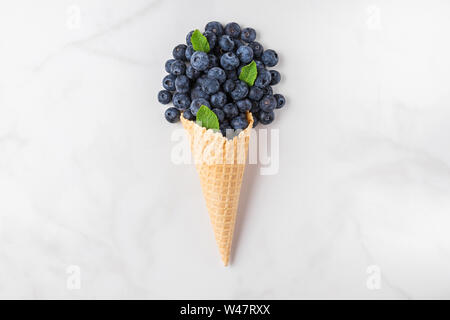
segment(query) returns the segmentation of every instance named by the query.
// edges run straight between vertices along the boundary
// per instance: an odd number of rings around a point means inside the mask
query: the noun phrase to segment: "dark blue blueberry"
[[[234,44],[234,48],[236,51],[239,47],[244,46],[245,46],[244,42],[240,41],[242,40],[237,39],[233,39]]]
[[[277,104],[276,109],[278,109],[282,108],[285,104],[286,101],[285,100],[284,96],[281,94],[275,94],[274,96],[277,101]]]
[[[232,69],[234,70],[226,70],[227,78],[233,80],[237,80],[238,78],[238,76],[236,70]]]
[[[210,105],[208,101],[202,98],[198,98],[193,100],[190,106],[190,110],[193,115],[196,116],[199,109],[202,105],[204,105],[209,108],[210,108]]]
[[[240,25],[234,22],[230,22],[232,23],[228,23],[225,27],[225,33],[233,38],[239,38],[241,31]]]
[[[269,49],[264,51],[261,58],[262,61],[266,66],[271,67],[275,66],[278,62],[278,57],[277,53],[273,50]]]
[[[185,53],[187,46],[184,44],[179,44],[174,48],[172,53],[174,58],[178,60],[186,60]]]
[[[279,83],[281,79],[281,76],[279,72],[275,70],[270,70],[271,77],[271,81],[270,85],[275,85]]]
[[[260,111],[259,105],[259,102],[255,101],[252,101],[252,109],[251,107],[250,111],[256,118],[257,113]]]
[[[251,48],[247,46],[242,46],[237,49],[236,53],[241,63],[246,64],[250,63],[253,59],[253,52]]]
[[[277,101],[275,97],[272,95],[267,95],[263,97],[263,99],[259,102],[259,106],[262,111],[267,112],[274,110],[277,105]]]
[[[248,127],[248,121],[242,117],[241,116],[237,116],[231,120],[231,126],[236,130],[242,130]]]
[[[248,98],[254,101],[260,101],[262,98],[264,94],[263,89],[253,86],[252,86],[249,91]]]
[[[191,66],[193,65],[188,65],[186,68],[186,75],[189,79],[194,80],[198,78],[201,74],[201,71],[196,70]]]
[[[202,98],[208,100],[210,99],[210,96],[206,93],[200,88],[196,88],[192,90],[191,91],[191,100],[194,100],[198,98]]]
[[[192,45],[190,45],[186,48],[185,55],[187,61],[190,61],[191,58],[193,53],[196,51],[194,50]]]
[[[191,39],[192,35],[194,32],[194,30],[193,30],[189,32],[186,37],[186,44],[189,45],[187,46],[192,45]]]
[[[254,85],[260,88],[264,88],[270,85],[271,80],[271,76],[269,71],[265,70],[260,70],[256,79]]]
[[[176,77],[175,83],[176,91],[182,93],[186,93],[188,92],[190,88],[190,84],[189,79],[187,76],[183,75],[180,75]]]
[[[253,128],[254,128],[258,125],[259,121],[258,118],[254,117],[253,117],[253,122],[254,120],[253,124]]]
[[[189,97],[184,93],[178,93],[178,92],[174,94],[173,99],[173,104],[178,110],[183,111],[189,108],[191,101]]]
[[[250,111],[250,110],[252,106],[252,102],[248,99],[244,99],[236,102],[236,104],[240,112],[243,112]]]
[[[217,56],[213,54],[209,54],[208,56],[209,60],[208,69],[210,69],[214,67],[218,67],[219,65],[219,60]]]
[[[207,39],[211,50],[214,49],[215,46],[217,41],[217,37],[215,33],[211,31],[205,31],[203,34]]]
[[[212,67],[208,72],[208,78],[215,79],[217,79],[221,84],[224,83],[227,77],[225,71],[219,67]]]
[[[218,80],[217,79],[213,79],[207,78],[202,81],[202,90],[208,94],[212,94],[216,93],[219,89],[220,88],[220,84]]]
[[[186,69],[186,66],[184,62],[180,60],[177,60],[172,63],[170,69],[171,67],[171,74],[176,76],[184,74]]]
[[[223,111],[222,110],[218,108],[216,108],[212,109],[212,110],[216,115],[219,121],[220,124],[225,119],[225,115]]]
[[[167,73],[171,73],[171,69],[170,68],[173,62],[177,60],[174,59],[170,59],[166,61],[165,65],[165,69]]]
[[[273,111],[265,112],[261,110],[259,114],[258,115],[259,122],[264,125],[267,125],[271,123],[274,119],[274,113]]]
[[[172,95],[170,91],[166,90],[161,90],[158,94],[158,101],[163,104],[169,104],[172,99]]]
[[[172,74],[165,76],[163,79],[162,84],[165,89],[169,91],[175,91],[175,81],[176,77],[173,75]]]
[[[180,111],[177,109],[173,107],[169,107],[165,112],[165,117],[167,121],[171,123],[175,123],[175,122],[179,121],[180,117]]]
[[[223,89],[226,93],[230,93],[234,90],[235,86],[235,81],[231,79],[227,79],[223,85]]]
[[[223,108],[223,107],[227,102],[227,97],[225,93],[220,91],[215,94],[211,96],[211,103],[213,107],[219,108]]]
[[[200,71],[206,70],[209,64],[209,59],[207,54],[203,52],[199,51],[196,51],[192,56],[190,61],[192,66],[197,70]]]
[[[183,117],[188,120],[194,120],[195,118],[195,116],[191,113],[190,109],[188,109],[183,112]]]
[[[264,95],[273,95],[273,90],[271,86],[267,86],[262,89],[264,93]]]
[[[264,49],[262,45],[258,42],[255,41],[251,42],[247,45],[250,46],[252,48],[254,55],[254,56],[260,58],[263,53]]]
[[[227,52],[221,56],[220,63],[222,67],[226,70],[232,70],[238,67],[239,65],[239,60],[237,56],[233,53],[231,52]]]
[[[251,42],[255,40],[256,38],[256,31],[252,28],[243,28],[241,32],[241,40],[245,41],[246,42]]]
[[[207,31],[210,31],[216,34],[216,36],[221,36],[223,33],[223,27],[221,23],[216,21],[213,21],[206,24],[205,29]]]
[[[219,46],[224,52],[232,51],[234,47],[234,43],[232,38],[231,37],[227,35],[224,35],[220,37],[219,42]]]
[[[235,88],[231,93],[231,97],[236,101],[243,99],[247,96],[248,92],[248,87],[246,83],[242,81],[238,80],[237,79]]]
[[[223,108],[223,110],[227,118],[231,119],[239,115],[239,111],[237,107],[234,103],[227,103]]]
[[[253,61],[255,61],[258,73],[260,70],[264,70],[265,68],[265,66],[262,61],[254,59],[256,60]]]

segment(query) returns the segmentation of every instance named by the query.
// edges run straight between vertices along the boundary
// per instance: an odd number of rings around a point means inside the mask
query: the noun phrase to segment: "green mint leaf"
[[[197,29],[198,30],[195,30],[191,36],[191,39],[192,45],[195,51],[201,51],[207,53],[209,53],[210,49],[209,43],[206,37]]]
[[[245,82],[246,83],[250,86],[254,86],[253,85],[257,77],[257,67],[255,61],[252,61],[251,63],[243,67],[239,76],[239,78],[240,80]]]
[[[206,128],[206,129],[210,129],[219,130],[219,122],[217,117],[215,113],[206,106],[202,105],[199,109],[196,116],[196,120],[199,125]]]

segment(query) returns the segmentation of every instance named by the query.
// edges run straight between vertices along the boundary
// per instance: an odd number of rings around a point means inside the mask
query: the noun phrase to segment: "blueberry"
[[[252,102],[248,99],[244,99],[236,102],[236,104],[240,112],[243,112],[250,111],[250,110],[252,106]]]
[[[260,58],[263,53],[264,49],[262,45],[258,42],[255,41],[251,42],[247,45],[250,46],[252,48],[254,55],[254,56]]]
[[[219,80],[215,79],[206,78],[202,83],[202,90],[205,92],[209,94],[213,94],[217,92],[219,90],[220,86]]]
[[[164,77],[162,83],[164,88],[169,91],[175,91],[175,81],[176,77],[173,75],[171,74]]]
[[[206,24],[205,29],[207,31],[210,31],[216,34],[216,36],[221,36],[223,33],[223,27],[221,23],[216,21],[213,21]]]
[[[187,47],[185,51],[185,57],[187,61],[190,61],[191,58],[193,53],[196,51],[194,50],[192,45],[190,45],[188,46]]]
[[[213,68],[214,67],[218,67],[219,65],[219,60],[217,56],[213,54],[208,54],[209,61],[208,68],[209,69]]]
[[[202,98],[198,98],[193,100],[190,106],[190,110],[193,115],[196,116],[199,109],[202,105],[204,105],[209,108],[210,108],[210,105],[208,101]]]
[[[248,97],[252,100],[256,101],[260,101],[262,98],[264,94],[263,89],[253,86],[252,86],[249,91]]]
[[[256,31],[252,28],[244,28],[241,33],[241,39],[246,42],[251,42],[255,40],[256,38]]]
[[[166,90],[161,90],[158,94],[158,101],[163,104],[169,104],[172,99],[172,95],[170,91]]]
[[[189,79],[194,80],[198,78],[201,74],[201,71],[196,70],[191,66],[193,65],[190,65],[186,67],[186,75]]]
[[[239,115],[239,111],[237,107],[234,103],[227,103],[223,108],[223,110],[227,118],[231,119]]]
[[[238,80],[236,83],[235,89],[231,92],[231,97],[236,101],[243,99],[247,96],[248,92],[248,87],[246,83],[242,81]]]
[[[172,63],[170,69],[171,67],[171,74],[176,76],[184,74],[186,69],[186,66],[184,62],[180,60],[177,60]]]
[[[247,120],[242,118],[241,116],[237,116],[231,120],[231,126],[236,130],[242,130],[248,127],[248,122]]]
[[[186,93],[188,92],[190,88],[190,84],[189,79],[187,76],[183,75],[180,75],[176,77],[175,83],[176,91],[182,93]]]
[[[184,93],[178,93],[178,92],[174,94],[173,99],[173,104],[178,110],[183,111],[189,108],[191,101],[189,97]]]
[[[170,59],[166,61],[165,65],[165,69],[167,73],[171,73],[171,69],[170,69],[173,62],[177,60],[174,59]]]
[[[234,70],[226,70],[227,78],[233,80],[237,80],[238,78],[238,74],[237,76],[236,70],[232,69]]]
[[[239,60],[237,56],[233,53],[231,52],[227,52],[221,56],[220,63],[222,67],[226,70],[232,70],[239,66]]]
[[[258,116],[259,122],[264,125],[267,125],[271,123],[274,119],[274,112],[272,111],[267,112],[261,111],[260,112]]]
[[[265,70],[260,70],[256,79],[254,85],[260,88],[263,88],[269,85],[270,85],[271,80],[271,76],[269,71]]]
[[[253,119],[254,123],[253,121],[253,128],[254,128],[258,125],[259,121],[255,116]]]
[[[269,112],[273,110],[274,110],[277,105],[277,101],[275,97],[272,95],[267,95],[263,97],[259,104],[260,109],[265,112]]]
[[[256,60],[254,60],[257,68],[258,73],[260,70],[264,70],[265,68],[265,66],[262,61],[258,60],[254,59]]]
[[[225,119],[221,122],[220,122],[219,126],[221,127],[219,128],[227,127],[231,128],[230,124],[228,120],[229,119]]]
[[[190,61],[192,66],[197,70],[199,71],[203,71],[204,70],[208,67],[209,61],[208,55],[205,53],[200,51],[196,51],[192,56]]]
[[[236,53],[241,63],[246,64],[250,63],[253,59],[253,51],[250,47],[246,46],[242,46],[237,49]]]
[[[235,82],[231,79],[227,79],[223,85],[223,89],[226,93],[230,93],[234,90],[235,86]]]
[[[280,94],[275,94],[274,96],[277,102],[276,110],[277,109],[278,109],[282,108],[285,104],[286,101],[285,100],[284,96]]]
[[[227,102],[227,97],[225,93],[220,91],[215,94],[211,96],[211,105],[217,108],[222,108]]]
[[[193,30],[189,32],[186,37],[186,44],[189,45],[187,46],[192,45],[191,39],[192,35],[194,32],[194,30]]]
[[[224,35],[220,37],[219,42],[219,46],[224,52],[232,51],[234,47],[234,43],[232,38],[228,35]]]
[[[223,111],[222,110],[218,108],[215,108],[211,110],[216,114],[217,118],[218,116],[219,123],[223,121],[225,119],[225,115]]]
[[[206,100],[209,100],[210,98],[210,96],[205,92],[201,89],[200,88],[196,88],[196,89],[191,90],[191,100],[194,100],[198,98],[202,98]]]
[[[227,77],[225,71],[219,67],[212,67],[208,72],[208,78],[213,79],[217,79],[221,84],[224,83]]]
[[[256,101],[252,101],[252,106],[250,110],[251,113],[256,116],[260,110],[259,104],[260,103]]]
[[[264,93],[264,95],[273,95],[273,90],[271,86],[267,86],[262,89]]]
[[[211,31],[205,31],[203,34],[207,39],[211,50],[214,49],[215,46],[217,41],[217,37],[215,33]]]
[[[277,53],[273,50],[269,49],[264,51],[261,58],[262,61],[266,66],[271,67],[275,66],[278,62],[278,57]]]
[[[270,85],[275,85],[279,83],[281,79],[281,76],[279,72],[275,70],[271,70],[269,71],[271,75],[271,81]]]
[[[234,22],[230,22],[232,23],[228,23],[225,27],[225,33],[233,38],[239,38],[241,31],[240,25]]]
[[[174,48],[172,53],[174,58],[178,60],[186,60],[185,53],[187,46],[184,44],[179,44]]]
[[[171,123],[175,123],[175,122],[179,121],[180,117],[180,111],[177,109],[173,107],[169,107],[165,112],[165,117],[167,121]]]
[[[195,116],[191,113],[190,109],[188,109],[183,112],[183,117],[188,120],[194,120],[195,118]]]
[[[246,45],[240,40],[238,39],[233,39],[234,44],[234,48],[236,51],[239,47],[244,46]]]

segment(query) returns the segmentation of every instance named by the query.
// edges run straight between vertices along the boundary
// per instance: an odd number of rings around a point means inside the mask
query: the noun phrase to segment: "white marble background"
[[[450,20],[449,1],[390,1],[370,0],[271,1],[51,0],[1,1],[0,8],[0,298],[285,298],[289,299],[330,298],[396,299],[450,298]],[[204,26],[209,20],[236,21],[256,29],[263,44],[280,52],[283,80],[275,90],[284,94],[289,102],[271,127],[280,129],[280,167],[277,175],[261,176],[257,165],[248,166],[244,182],[232,266],[228,268],[221,266],[193,165],[174,165],[171,160],[173,126],[163,119],[163,107],[156,102],[166,58],[191,29]]]

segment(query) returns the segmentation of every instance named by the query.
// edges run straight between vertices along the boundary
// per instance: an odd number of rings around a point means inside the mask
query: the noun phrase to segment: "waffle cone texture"
[[[223,262],[226,267],[229,263],[231,251],[231,247],[235,224],[241,187],[245,166],[251,129],[253,126],[253,119],[251,113],[247,113],[247,118],[250,125],[231,140],[223,137],[221,133],[208,130],[181,116],[181,121],[184,128],[188,134],[190,142],[191,152],[200,178],[201,186],[218,248]]]

